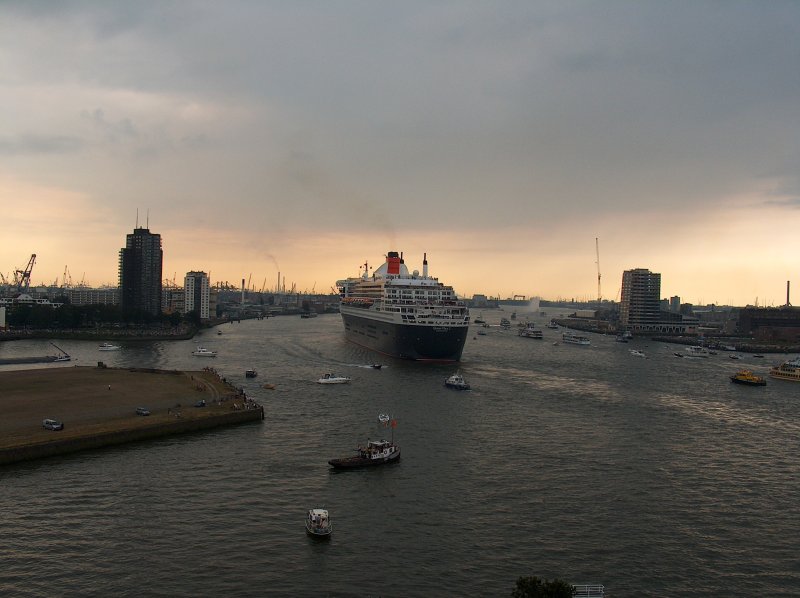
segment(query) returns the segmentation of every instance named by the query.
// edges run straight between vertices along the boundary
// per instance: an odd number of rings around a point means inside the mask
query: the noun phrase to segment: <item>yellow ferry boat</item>
[[[730,377],[732,382],[740,384],[756,386],[762,386],[766,385],[766,380],[762,377],[754,374],[748,370],[741,370],[734,375]]]

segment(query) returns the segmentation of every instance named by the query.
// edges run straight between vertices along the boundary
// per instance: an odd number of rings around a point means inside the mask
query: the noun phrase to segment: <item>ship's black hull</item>
[[[399,461],[400,457],[400,451],[398,448],[395,452],[383,458],[370,459],[357,456],[344,458],[334,459],[328,461],[329,465],[336,469],[352,469],[376,466],[390,464]]]
[[[426,361],[449,362],[456,362],[460,360],[468,332],[467,326],[452,327],[405,325],[384,322],[349,313],[341,312],[347,340],[385,355],[403,359]]]

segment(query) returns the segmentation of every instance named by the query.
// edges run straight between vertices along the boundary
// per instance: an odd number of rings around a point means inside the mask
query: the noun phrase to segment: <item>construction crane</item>
[[[72,280],[71,275],[68,269],[68,265],[65,265],[63,277],[62,282],[62,288],[68,289],[72,287]]]
[[[599,240],[600,239],[596,238],[596,254],[597,276],[597,295],[598,299],[597,300],[600,304],[602,300],[601,289],[601,275],[600,271],[599,250]]]
[[[15,269],[14,283],[19,293],[26,292],[29,290],[31,273],[36,259],[36,254],[32,254],[26,267],[24,270]]]

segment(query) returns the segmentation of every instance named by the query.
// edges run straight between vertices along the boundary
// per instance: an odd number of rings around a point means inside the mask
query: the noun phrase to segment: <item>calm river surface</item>
[[[0,595],[171,596],[509,596],[518,576],[534,575],[605,584],[608,596],[800,596],[800,384],[771,380],[762,389],[732,385],[727,377],[743,366],[761,373],[787,356],[731,360],[724,352],[707,359],[676,359],[680,346],[639,340],[626,344],[592,334],[592,347],[553,345],[561,333],[545,329],[545,341],[522,338],[493,326],[482,336],[470,332],[460,369],[474,389],[469,392],[448,391],[442,382],[456,367],[390,361],[346,342],[338,314],[309,319],[283,317],[223,325],[190,341],[125,343],[119,352],[97,352],[97,341],[55,341],[82,364],[190,369],[211,365],[265,406],[266,422],[0,468]],[[377,422],[378,413],[390,413],[399,421],[394,438],[403,449],[400,463],[372,470],[332,473],[326,460],[350,454],[357,443],[391,434]],[[335,528],[330,542],[318,543],[304,535],[304,515],[312,506],[329,508]],[[0,343],[0,356],[52,354],[46,340]],[[321,386],[314,381],[327,370],[352,377],[350,385]],[[190,356],[197,341],[220,353],[214,361]],[[646,351],[647,360],[631,356],[631,347]],[[245,379],[244,369],[257,368],[258,378]],[[367,366],[377,360],[387,365],[380,371]],[[483,316],[497,324],[500,312]],[[69,423],[69,413],[51,414]]]

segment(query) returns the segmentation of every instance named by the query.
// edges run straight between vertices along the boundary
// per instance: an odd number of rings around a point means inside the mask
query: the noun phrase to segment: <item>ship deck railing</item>
[[[604,585],[600,584],[574,584],[575,592],[573,595],[574,598],[604,598]]]

